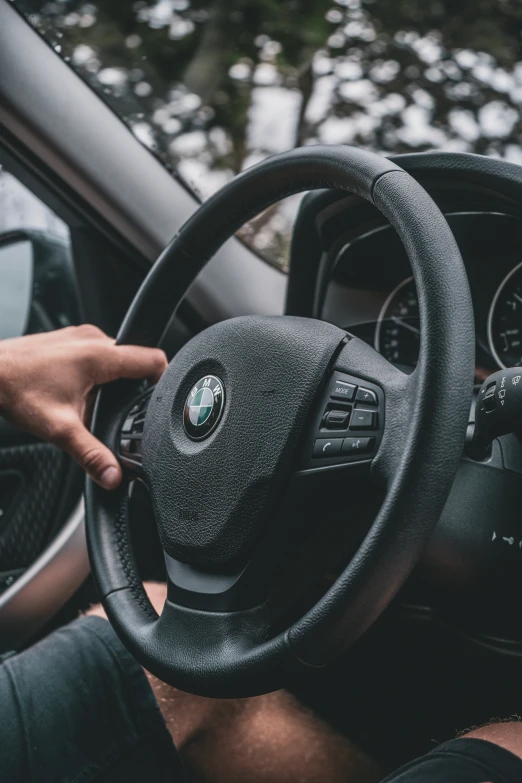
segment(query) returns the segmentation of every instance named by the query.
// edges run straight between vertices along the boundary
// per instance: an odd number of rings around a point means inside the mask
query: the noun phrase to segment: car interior
[[[140,663],[174,686],[206,696],[250,696],[283,687],[390,771],[472,726],[521,713],[522,627],[515,598],[522,591],[522,431],[516,412],[494,425],[484,412],[504,415],[504,400],[517,394],[522,353],[522,136],[501,80],[509,76],[520,100],[520,42],[508,49],[522,25],[521,14],[503,18],[509,3],[484,3],[506,46],[488,55],[486,32],[461,40],[447,2],[415,15],[365,2],[282,3],[278,24],[262,2],[228,4],[227,23],[254,29],[258,64],[238,32],[223,78],[212,74],[209,6],[224,4],[140,2],[123,10],[110,1],[50,3],[0,0],[0,335],[2,339],[89,322],[125,343],[161,346],[171,363],[157,386],[125,380],[100,390],[92,430],[118,454],[128,480],[111,495],[88,481],[68,456],[2,420],[0,424],[0,653],[25,649],[103,597],[112,624]],[[305,88],[317,104],[334,91],[325,60],[339,69],[337,113],[327,135],[289,137],[277,131]],[[396,131],[399,113],[373,113],[372,78],[387,106],[401,98],[399,76],[408,70],[413,85],[402,108],[410,135],[364,137],[363,114]],[[251,107],[235,107],[237,123],[268,113],[255,133],[268,136],[233,166],[240,144],[228,100],[246,101],[248,79]],[[169,601],[159,620],[144,597],[141,580],[167,580]],[[317,36],[305,38],[316,69],[304,79],[296,67],[298,19]],[[443,99],[452,102],[444,111],[468,125],[444,137]],[[482,114],[482,133],[469,131],[471,113]],[[473,17],[473,3],[461,4],[461,27]],[[209,57],[195,74],[193,52]]]

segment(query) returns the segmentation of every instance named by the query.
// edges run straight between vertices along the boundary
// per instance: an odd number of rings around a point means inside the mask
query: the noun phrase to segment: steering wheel
[[[163,680],[183,690],[207,696],[250,696],[281,687],[292,674],[327,665],[359,638],[381,614],[411,572],[444,506],[462,453],[474,379],[474,324],[468,281],[456,242],[441,212],[421,186],[396,164],[375,154],[350,147],[318,146],[299,149],[270,158],[234,178],[195,212],[159,257],[134,299],[119,333],[118,343],[157,346],[168,323],[195,277],[223,243],[251,218],[280,199],[305,190],[334,187],[356,194],[374,204],[396,229],[409,256],[418,294],[422,325],[420,360],[412,375],[403,374],[362,341],[326,322],[289,316],[236,318],[211,326],[188,342],[174,357],[156,387],[144,391],[137,381],[118,381],[99,390],[92,426],[95,434],[120,455],[127,478],[117,491],[107,492],[89,480],[86,487],[87,534],[91,564],[103,606],[121,641],[142,665]],[[138,575],[129,537],[129,484],[138,477],[147,484],[167,566],[168,597],[160,617],[152,608]],[[337,525],[349,539],[352,515],[363,491],[383,498],[374,520],[343,549],[322,517],[335,497]],[[320,568],[344,558],[338,577],[322,594],[302,603]]]

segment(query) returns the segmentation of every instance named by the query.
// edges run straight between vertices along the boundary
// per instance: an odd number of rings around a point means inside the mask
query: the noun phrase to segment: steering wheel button
[[[351,437],[343,439],[342,450],[342,454],[351,455],[358,453],[363,453],[371,451],[373,447],[374,438],[364,438]]]
[[[333,386],[333,389],[330,395],[332,399],[337,400],[344,400],[350,402],[354,400],[355,395],[357,387],[354,385],[346,382],[340,381],[336,381]]]
[[[376,425],[376,416],[375,411],[359,409],[355,409],[353,412],[350,425],[350,429],[354,430],[359,429],[375,429]]]
[[[347,428],[350,415],[348,411],[331,410],[333,411],[328,412],[325,419],[325,424],[328,429],[345,429]]]
[[[377,405],[377,397],[375,393],[371,390],[363,387],[359,387],[357,391],[356,398],[355,396],[356,401],[365,403],[367,405]]]
[[[313,451],[313,458],[327,458],[339,455],[341,451],[342,439],[338,438],[339,439],[317,439],[314,444]]]
[[[128,416],[125,421],[122,428],[122,433],[127,434],[132,432],[133,428],[134,420],[134,416]]]

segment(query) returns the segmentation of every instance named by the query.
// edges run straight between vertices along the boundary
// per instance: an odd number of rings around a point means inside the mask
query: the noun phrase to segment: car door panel
[[[80,302],[67,226],[14,177],[4,169],[0,173],[0,277],[2,311],[0,322],[0,340],[59,328],[80,322]],[[0,418],[0,595],[8,589],[41,554],[64,525],[80,497],[82,476],[79,469],[66,454],[51,445],[44,443]]]

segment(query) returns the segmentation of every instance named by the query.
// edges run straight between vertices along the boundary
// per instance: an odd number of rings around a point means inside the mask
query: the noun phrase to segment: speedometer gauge
[[[522,262],[512,270],[504,279],[500,285],[493,299],[488,318],[488,338],[490,351],[500,367],[512,367],[522,364]]]
[[[420,346],[420,324],[418,300],[414,280],[411,276],[405,280],[394,289],[385,302],[380,312],[375,334],[375,348],[379,352],[394,365],[406,372],[411,372],[417,364]]]

